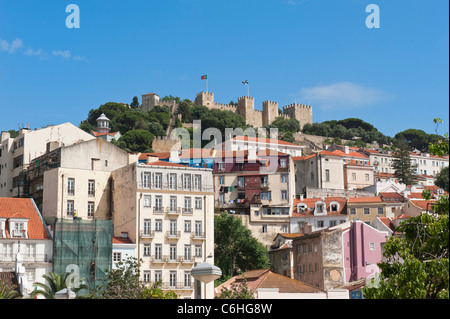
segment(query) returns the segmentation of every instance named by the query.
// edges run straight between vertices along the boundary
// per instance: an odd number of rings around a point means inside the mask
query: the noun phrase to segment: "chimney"
[[[345,154],[349,154],[349,146],[345,145],[347,146],[344,146],[344,152]]]
[[[301,232],[305,235],[306,235],[312,232],[312,225],[308,222],[306,222],[303,226]]]
[[[248,151],[248,161],[256,161],[257,155],[256,156],[257,151],[256,148],[249,148]]]
[[[176,163],[180,161],[179,156],[179,152],[177,151],[170,151],[170,156],[169,161],[172,162],[176,162]]]

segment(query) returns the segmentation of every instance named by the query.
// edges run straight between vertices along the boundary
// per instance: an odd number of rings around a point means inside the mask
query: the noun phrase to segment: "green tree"
[[[144,284],[140,279],[140,267],[142,262],[133,257],[129,257],[122,261],[118,262],[115,269],[113,269],[107,272],[104,282],[96,291],[91,291],[90,298],[111,299],[176,299],[178,297],[174,291],[170,290],[162,290],[159,283],[148,285]]]
[[[435,181],[435,185],[443,189],[448,192],[450,192],[449,181],[449,166],[447,166],[442,169],[441,170]]]
[[[139,101],[137,96],[134,96],[131,104],[130,105],[131,108],[138,108],[139,106]]]
[[[229,214],[226,211],[215,217],[215,231],[214,235],[215,239],[215,251],[216,263],[222,270],[223,277],[232,276],[236,275],[238,271],[244,272],[248,270],[266,268],[270,265],[267,249],[252,235],[250,230],[243,226],[240,219]]]
[[[386,261],[379,263],[381,273],[377,280],[372,280],[363,290],[364,297],[376,299],[449,299],[449,196],[441,196],[437,202],[431,205],[430,209],[418,216],[412,217],[401,223],[397,230],[402,236],[391,236],[384,246],[383,255]],[[448,154],[448,144],[444,144],[435,148],[444,154]],[[429,199],[429,191],[421,193],[425,199]]]
[[[17,291],[15,291],[12,287],[8,287],[7,284],[0,281],[0,299],[17,299],[22,297],[21,294]]]
[[[119,139],[119,144],[123,142],[125,143],[125,148],[126,148],[133,152],[147,152],[151,151],[151,145],[154,138],[153,134],[148,131],[144,130],[136,129],[138,130],[133,130],[129,131],[123,135]]]
[[[232,282],[231,285],[230,289],[226,289],[224,288],[220,291],[220,295],[215,299],[255,299],[253,290],[252,290],[248,288],[246,276],[242,275],[242,279],[243,280],[238,283],[235,282],[237,281]]]
[[[410,154],[410,150],[409,146],[405,140],[398,140],[396,143],[396,150],[393,154],[393,158],[391,166],[394,171],[394,175],[399,181],[401,183],[408,185],[413,185],[417,180],[417,176],[415,172],[415,168],[412,164],[412,162]]]
[[[52,272],[48,275],[42,275],[46,282],[45,284],[38,282],[33,283],[34,287],[39,288],[34,290],[30,293],[30,297],[33,298],[39,295],[45,296],[45,299],[54,299],[56,293],[63,289],[68,288],[66,284],[68,277],[71,273],[59,274]],[[88,289],[88,286],[84,284],[79,284],[79,288],[72,288],[71,290],[76,293],[83,289]]]

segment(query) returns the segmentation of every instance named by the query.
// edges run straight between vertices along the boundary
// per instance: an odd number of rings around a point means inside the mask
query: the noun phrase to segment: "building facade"
[[[206,262],[213,263],[214,259],[214,204],[213,181],[211,170],[206,168],[194,168],[177,164],[157,160],[142,164],[131,164],[112,172],[113,192],[113,217],[115,228],[115,238],[126,232],[132,242],[136,244],[136,257],[143,260],[141,267],[143,281],[149,283],[162,282],[162,289],[169,289],[174,291],[182,298],[195,298],[195,292],[194,279],[191,275],[191,269],[198,263]],[[207,298],[213,298],[213,282],[201,287],[201,294]]]

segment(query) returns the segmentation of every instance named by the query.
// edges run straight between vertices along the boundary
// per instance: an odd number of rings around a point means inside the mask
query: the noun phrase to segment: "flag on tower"
[[[249,85],[248,80],[245,80],[243,81],[242,82],[243,85],[248,85],[248,83]]]
[[[202,77],[201,75],[201,80],[207,80],[207,75],[203,75]]]

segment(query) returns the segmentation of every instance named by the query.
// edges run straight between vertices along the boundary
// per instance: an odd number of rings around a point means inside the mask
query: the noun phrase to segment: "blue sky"
[[[30,123],[31,128],[67,122],[77,125],[86,118],[89,110],[109,101],[131,103],[133,97],[152,92],[161,96],[172,95],[193,100],[198,92],[205,90],[205,81],[200,80],[201,75],[207,74],[209,91],[214,92],[216,102],[226,103],[248,93],[241,81],[247,80],[257,108],[266,100],[278,101],[280,107],[296,102],[313,105],[313,122],[358,117],[372,124],[384,134],[392,136],[405,129],[416,128],[434,134],[433,118],[440,117],[445,120],[438,133],[448,132],[449,112],[449,34],[448,1],[384,0],[239,0],[157,0],[107,1],[70,0],[20,1],[0,0],[0,130],[18,129],[18,125]],[[366,28],[366,6],[371,3],[378,4],[380,11],[380,29]],[[77,4],[80,10],[80,29],[66,28],[66,5]]]

